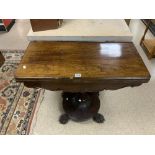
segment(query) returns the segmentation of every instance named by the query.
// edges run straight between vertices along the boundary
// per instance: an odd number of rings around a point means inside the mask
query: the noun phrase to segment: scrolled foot
[[[59,119],[59,121],[61,124],[65,124],[68,123],[69,119],[69,118],[68,114],[62,114]]]
[[[97,113],[93,118],[94,121],[98,123],[103,123],[105,120],[103,115],[99,113]]]

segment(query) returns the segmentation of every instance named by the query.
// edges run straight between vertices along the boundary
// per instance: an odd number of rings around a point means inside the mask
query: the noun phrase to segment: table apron
[[[86,82],[82,81],[77,82],[73,81],[75,82],[69,81],[71,82],[55,81],[23,81],[25,86],[32,88],[38,88],[36,87],[42,88],[53,91],[57,91],[60,90],[70,92],[95,92],[105,90],[114,90],[126,87],[131,87],[138,86],[149,81],[148,79],[131,79],[121,80],[117,79],[113,79],[109,80],[104,80],[100,81]]]

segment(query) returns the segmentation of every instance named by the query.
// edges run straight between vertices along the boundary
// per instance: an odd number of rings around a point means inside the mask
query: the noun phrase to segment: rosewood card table
[[[108,43],[86,42],[54,42],[44,41],[40,42],[38,41],[30,43],[20,64],[16,71],[15,77],[17,82],[24,82],[25,86],[30,87],[38,87],[53,91],[62,90],[63,102],[63,106],[65,113],[60,116],[59,121],[63,124],[67,123],[69,119],[76,121],[83,121],[91,118],[95,121],[99,123],[105,122],[103,115],[98,113],[100,105],[99,95],[99,91],[106,90],[114,90],[130,86],[138,86],[149,81],[150,75],[147,69],[133,44],[128,42],[124,43]]]

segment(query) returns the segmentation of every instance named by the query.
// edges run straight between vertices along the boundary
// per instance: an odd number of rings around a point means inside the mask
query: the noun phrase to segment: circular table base
[[[74,121],[79,122],[87,120],[91,118],[93,118],[94,121],[98,123],[103,123],[105,119],[104,120],[104,116],[98,113],[100,106],[99,94],[98,92],[94,92],[78,93],[74,93],[64,92],[62,96],[63,98],[63,108],[65,112],[65,114],[62,114],[59,119],[59,122],[62,124],[66,124],[69,120],[70,119]]]

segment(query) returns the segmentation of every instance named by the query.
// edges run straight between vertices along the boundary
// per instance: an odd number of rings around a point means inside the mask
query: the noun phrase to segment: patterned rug
[[[29,134],[30,128],[34,113],[36,109],[36,106],[41,103],[42,100],[44,95],[44,90],[42,89],[36,89],[28,88],[23,85],[23,83],[17,83],[14,78],[15,69],[16,69],[24,53],[23,51],[2,51],[2,55],[3,54],[5,58],[5,62],[1,68],[0,69],[0,134],[4,135],[5,134],[17,134],[22,135]]]

